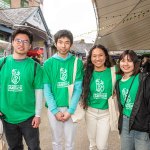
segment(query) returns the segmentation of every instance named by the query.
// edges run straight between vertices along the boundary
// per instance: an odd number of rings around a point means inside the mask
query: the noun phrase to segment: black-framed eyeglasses
[[[24,40],[20,39],[16,38],[18,39],[15,39],[15,42],[18,44],[22,44],[29,45],[30,44],[28,40]]]

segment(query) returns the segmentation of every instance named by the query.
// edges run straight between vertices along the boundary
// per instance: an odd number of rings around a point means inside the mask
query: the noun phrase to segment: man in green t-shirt
[[[70,104],[68,102],[68,85],[73,83],[73,74],[74,62],[76,57],[69,53],[69,51],[73,43],[73,36],[71,32],[67,30],[60,30],[54,35],[55,45],[57,49],[58,53],[54,55],[50,58],[44,63],[44,93],[45,97],[48,107],[48,115],[52,130],[52,140],[53,150],[63,149],[62,144],[62,135],[64,132],[65,142],[65,149],[69,150],[73,150],[74,145],[75,131],[76,127],[76,123],[73,123],[71,116],[75,112],[82,90],[83,69],[83,65],[82,60],[78,59],[77,64],[77,69],[75,81],[74,85],[74,89]]]
[[[43,74],[41,66],[33,60],[31,58],[27,57],[27,53],[31,47],[32,42],[33,40],[33,36],[31,32],[26,29],[22,28],[18,28],[17,30],[13,32],[12,37],[13,54],[5,58],[1,58],[0,61],[1,68],[0,73],[0,111],[4,118],[3,125],[4,123],[4,130],[6,135],[6,139],[10,150],[23,150],[23,144],[22,140],[24,136],[28,149],[33,150],[40,150],[39,141],[39,133],[40,115],[42,106],[43,84]]]

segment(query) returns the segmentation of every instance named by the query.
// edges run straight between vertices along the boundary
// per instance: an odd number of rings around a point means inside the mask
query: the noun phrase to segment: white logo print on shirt
[[[62,88],[67,87],[69,83],[67,82],[69,81],[66,81],[68,77],[67,72],[68,71],[64,68],[60,68],[60,78],[61,82],[58,82],[57,85],[58,88]]]
[[[96,88],[96,93],[93,93],[93,98],[96,99],[107,99],[107,93],[103,93],[105,88],[104,85],[104,81],[100,80],[101,79],[97,79],[95,80]]]
[[[63,68],[60,68],[60,78],[62,81],[66,81],[67,77],[67,70]]]
[[[15,84],[17,84],[20,80],[20,72],[16,70],[18,69],[13,69],[12,72],[11,82]]]
[[[130,109],[131,110],[133,106],[133,102],[132,104],[131,99],[130,92],[129,94],[125,105],[126,109]],[[129,90],[125,88],[122,90],[122,93],[124,101],[125,101]]]
[[[20,71],[16,69],[12,69],[12,73],[11,80],[12,84],[8,85],[8,91],[15,92],[22,92],[23,90],[22,85],[18,85],[18,84],[20,80]]]
[[[104,91],[104,82],[102,80],[98,79],[96,79],[96,91],[101,93],[102,92]]]

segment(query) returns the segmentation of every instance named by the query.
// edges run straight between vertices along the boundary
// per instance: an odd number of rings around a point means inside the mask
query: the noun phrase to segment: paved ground
[[[47,109],[45,108],[43,108],[42,116],[42,120],[40,128],[40,133],[41,149],[44,150],[52,150],[51,139],[51,133],[49,124],[47,114]],[[85,124],[84,120],[78,124],[78,128],[77,133],[75,144],[75,150],[88,150],[89,143],[87,137],[86,131]],[[113,133],[113,131],[110,135],[109,142],[109,150],[119,150],[119,141],[117,133]]]
[[[41,149],[44,150],[52,150],[51,139],[51,133],[49,124],[47,114],[47,110],[44,106],[42,113],[42,117],[41,117],[42,119],[40,127],[40,133]],[[89,143],[87,137],[86,131],[85,124],[84,120],[82,121],[78,124],[78,128],[77,133],[75,144],[75,150],[88,150]],[[110,133],[109,144],[109,150],[120,150],[119,146],[120,146],[119,142],[118,135],[117,133],[112,133],[114,132]],[[25,147],[25,150],[27,150],[27,147]]]

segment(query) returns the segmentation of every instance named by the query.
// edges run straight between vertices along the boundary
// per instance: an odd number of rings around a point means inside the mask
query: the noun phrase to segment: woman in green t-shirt
[[[148,73],[143,73],[139,74],[139,62],[137,54],[134,51],[130,50],[126,50],[120,55],[119,62],[118,74],[122,74],[122,79],[116,83],[116,91],[118,99],[121,112],[120,111],[121,114],[119,118],[119,130],[121,134],[121,150],[150,150],[150,141],[149,137],[150,127],[150,101],[149,103],[150,97],[150,77]]]
[[[103,149],[107,150],[108,148],[108,138],[110,129],[109,120],[108,102],[108,98],[112,95],[112,82],[111,71],[110,66],[111,68],[110,57],[108,51],[104,46],[100,45],[96,45],[91,48],[87,61],[85,68],[85,74],[83,84],[83,103],[84,107],[86,110],[86,115],[85,115],[87,130],[88,138],[90,142],[90,146],[89,149],[91,150],[96,149],[101,150],[99,149]]]

